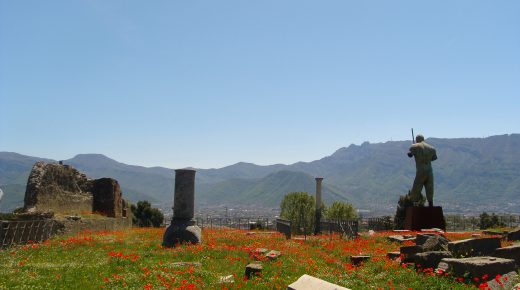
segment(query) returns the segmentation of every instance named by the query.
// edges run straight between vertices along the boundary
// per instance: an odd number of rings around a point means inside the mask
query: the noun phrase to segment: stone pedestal
[[[429,207],[417,207],[413,206],[406,209],[406,214],[404,226],[405,230],[411,230],[418,231],[422,229],[438,228],[444,230],[446,229],[442,208],[437,206]]]
[[[191,243],[195,244],[201,242],[201,229],[196,224],[194,218],[194,204],[195,182],[195,170],[181,169],[183,170],[176,170],[174,201],[174,205],[173,209],[174,213],[170,226],[166,230],[163,237],[163,246],[168,247],[174,247],[178,244],[185,243]]]

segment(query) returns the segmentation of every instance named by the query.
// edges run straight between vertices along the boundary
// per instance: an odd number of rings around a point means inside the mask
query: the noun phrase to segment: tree
[[[152,208],[150,203],[147,201],[138,201],[136,206],[132,204],[131,209],[133,215],[132,220],[133,224],[139,227],[160,227],[164,220],[164,215],[160,210],[156,208]]]
[[[486,229],[496,227],[501,227],[505,226],[505,224],[499,220],[499,217],[493,213],[490,216],[487,212],[483,212],[479,217],[480,219],[479,224],[479,228],[482,229]]]
[[[286,195],[280,204],[281,212],[280,216],[285,219],[289,220],[293,226],[292,230],[298,233],[310,234],[312,231],[314,226],[315,212],[315,198],[306,192],[291,192]]]
[[[325,211],[325,217],[330,220],[348,220],[357,218],[357,214],[356,211],[352,205],[352,204],[346,202],[340,201],[334,201],[330,207]]]

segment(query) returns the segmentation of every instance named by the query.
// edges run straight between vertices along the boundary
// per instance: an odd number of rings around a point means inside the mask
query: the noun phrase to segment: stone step
[[[414,263],[416,254],[419,253],[423,252],[423,250],[422,246],[412,245],[414,246],[404,246],[400,248],[400,253],[403,255],[401,263]]]
[[[466,257],[485,256],[489,255],[498,248],[500,248],[500,238],[480,238],[478,239],[469,239],[456,241],[448,243],[448,250],[452,253],[454,257]]]
[[[514,260],[485,256],[483,257],[455,258],[445,258],[441,260],[438,268],[444,269],[445,271],[449,272],[456,277],[461,277],[468,275],[472,278],[476,277],[481,278],[485,275],[491,279],[493,279],[497,274],[503,275],[513,271],[515,271],[515,264]]]
[[[508,259],[511,259],[515,261],[517,267],[520,267],[520,245],[512,245],[514,246],[510,246],[496,249],[490,256]]]
[[[450,252],[444,251],[432,251],[428,252],[418,253],[415,256],[415,268],[418,269],[425,269],[429,268],[436,269],[441,260],[445,258],[452,258],[452,254]]]

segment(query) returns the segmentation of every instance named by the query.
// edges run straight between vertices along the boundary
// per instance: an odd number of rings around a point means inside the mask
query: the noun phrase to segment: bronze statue
[[[416,176],[410,194],[411,194],[411,198],[414,202],[418,202],[421,198],[421,192],[424,185],[425,188],[427,201],[431,208],[433,205],[434,183],[433,172],[431,162],[437,159],[436,151],[434,147],[424,142],[424,136],[418,134],[415,139],[415,143],[410,148],[407,154],[410,158],[415,156],[416,168]]]

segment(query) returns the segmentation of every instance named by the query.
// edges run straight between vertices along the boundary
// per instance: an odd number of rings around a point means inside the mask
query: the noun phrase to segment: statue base
[[[181,220],[173,219],[170,225],[166,230],[163,237],[163,246],[168,248],[174,247],[179,244],[186,243],[196,244],[202,241],[201,236],[202,238],[201,230],[196,224],[194,220]]]
[[[404,226],[404,229],[409,230],[418,231],[422,229],[426,229],[437,228],[445,230],[446,228],[442,207],[438,206],[428,207],[429,206],[423,207],[412,206],[407,208],[406,209],[406,214]]]

